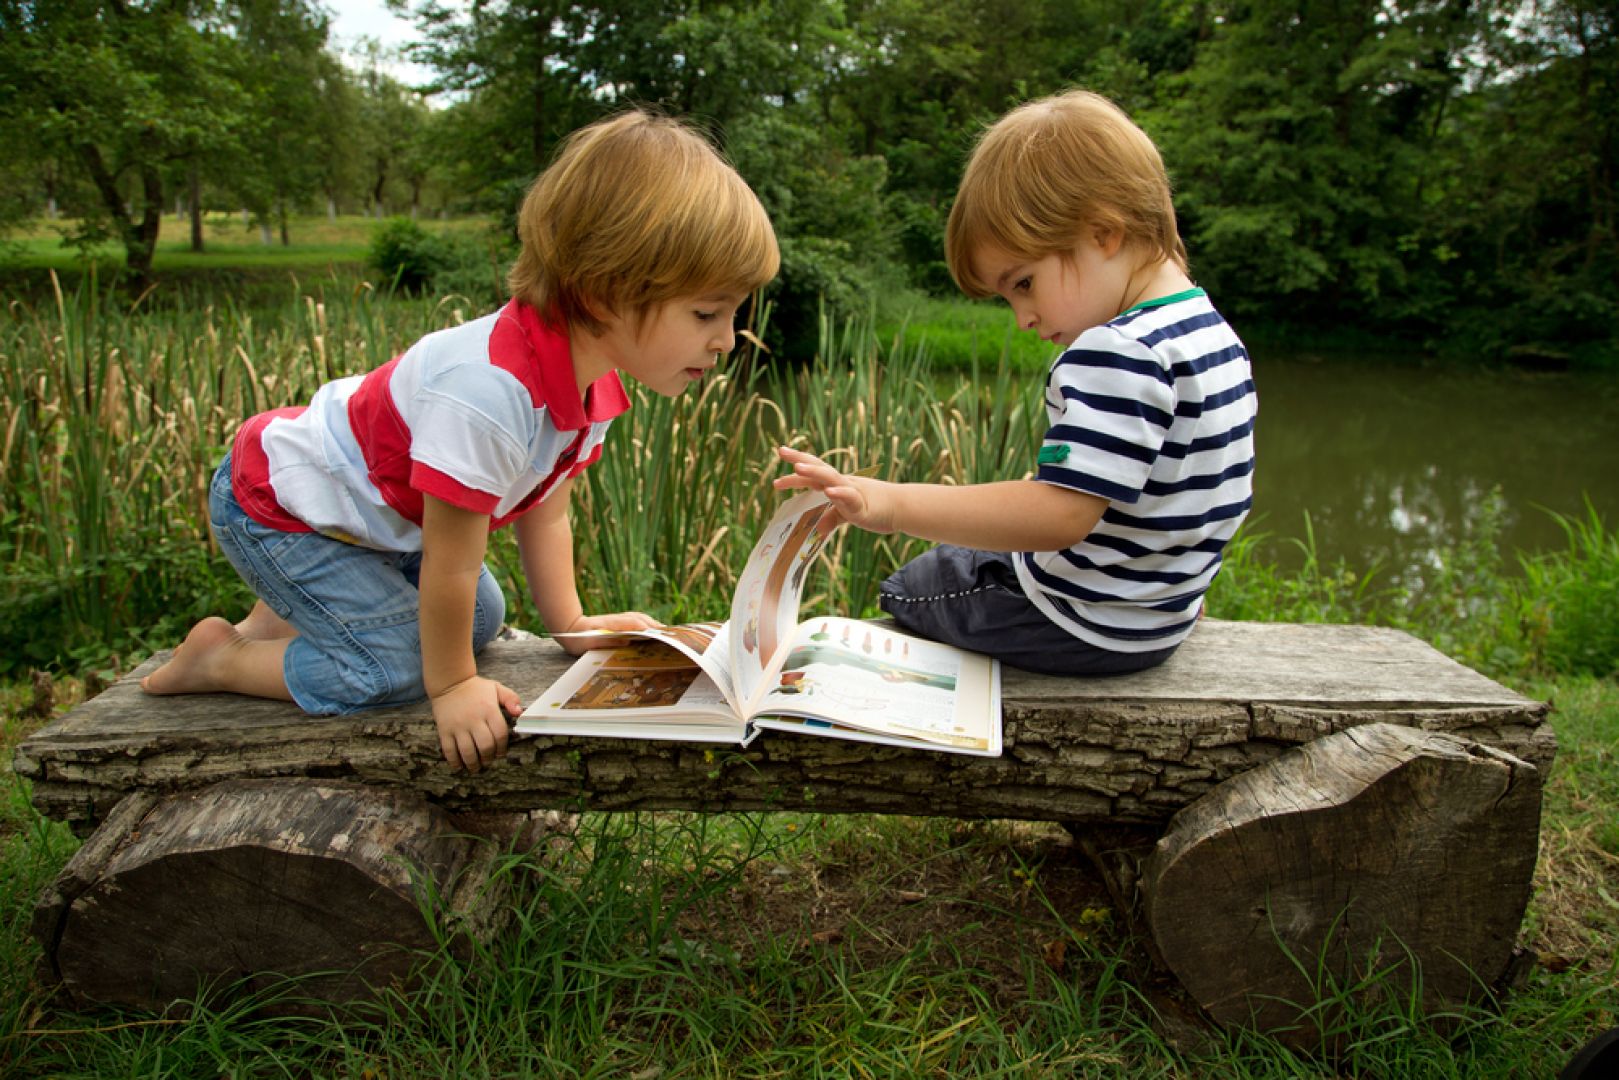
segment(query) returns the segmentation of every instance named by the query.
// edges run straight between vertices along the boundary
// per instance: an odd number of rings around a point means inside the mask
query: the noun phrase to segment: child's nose
[[[712,344],[715,350],[722,353],[728,353],[732,351],[735,345],[736,337],[734,326],[726,324],[715,338]]]

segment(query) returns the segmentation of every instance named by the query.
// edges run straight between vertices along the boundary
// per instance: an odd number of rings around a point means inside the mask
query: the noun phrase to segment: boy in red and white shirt
[[[228,691],[293,701],[312,714],[342,714],[429,697],[446,761],[474,772],[504,752],[517,694],[477,673],[475,654],[500,630],[505,602],[484,562],[489,531],[511,523],[516,531],[525,577],[541,617],[552,632],[635,629],[655,624],[641,612],[586,616],[576,589],[568,505],[573,479],[599,457],[607,427],[628,406],[620,371],[667,397],[678,395],[734,347],[733,318],[749,294],[775,276],[780,256],[767,215],[750,189],[701,136],[675,121],[630,111],[573,133],[527,194],[519,220],[522,248],[508,279],[514,299],[492,315],[432,334],[374,372],[324,384],[307,406],[264,413],[245,422],[214,478],[209,506],[215,537],[260,600],[240,624],[212,616],[196,624],[168,662],[141,682],[149,694]]]

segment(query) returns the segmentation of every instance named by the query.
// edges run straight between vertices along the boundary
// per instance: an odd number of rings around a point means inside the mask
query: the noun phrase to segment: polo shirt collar
[[[560,430],[579,430],[592,423],[608,421],[626,411],[631,405],[616,371],[609,372],[589,385],[583,401],[578,393],[568,337],[553,327],[530,305],[514,298],[509,306],[531,349],[540,387],[551,422]]]

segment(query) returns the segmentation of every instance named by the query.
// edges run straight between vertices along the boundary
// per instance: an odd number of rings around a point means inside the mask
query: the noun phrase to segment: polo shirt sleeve
[[[416,390],[411,439],[410,487],[455,506],[478,513],[493,514],[501,498],[528,470],[535,411],[521,385],[509,373],[487,364],[471,363],[447,368]]]
[[[1092,494],[1115,503],[1132,504],[1139,500],[1176,414],[1173,375],[1148,347],[1106,325],[1086,331],[1054,364],[1046,386],[1049,425],[1040,452],[1036,480]]]

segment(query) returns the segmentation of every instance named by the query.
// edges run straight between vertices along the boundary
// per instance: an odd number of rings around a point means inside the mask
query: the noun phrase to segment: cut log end
[[[1527,902],[1537,852],[1541,777],[1535,767],[1504,753],[1454,737],[1377,723],[1317,740],[1228,782],[1179,813],[1147,863],[1144,878],[1148,919],[1162,957],[1193,996],[1217,1021],[1270,1032],[1297,1046],[1329,1044],[1347,1009],[1369,1006],[1377,995],[1407,1001],[1416,986],[1425,1012],[1478,999],[1507,969]]]
[[[43,897],[34,923],[51,968],[72,997],[162,1011],[205,992],[253,993],[292,978],[269,1004],[272,1011],[296,1012],[373,998],[386,987],[406,985],[420,964],[462,927],[492,932],[499,895],[466,879],[488,871],[477,840],[417,794],[350,784],[237,781],[161,801],[145,800],[109,821],[110,838],[82,848]]]

